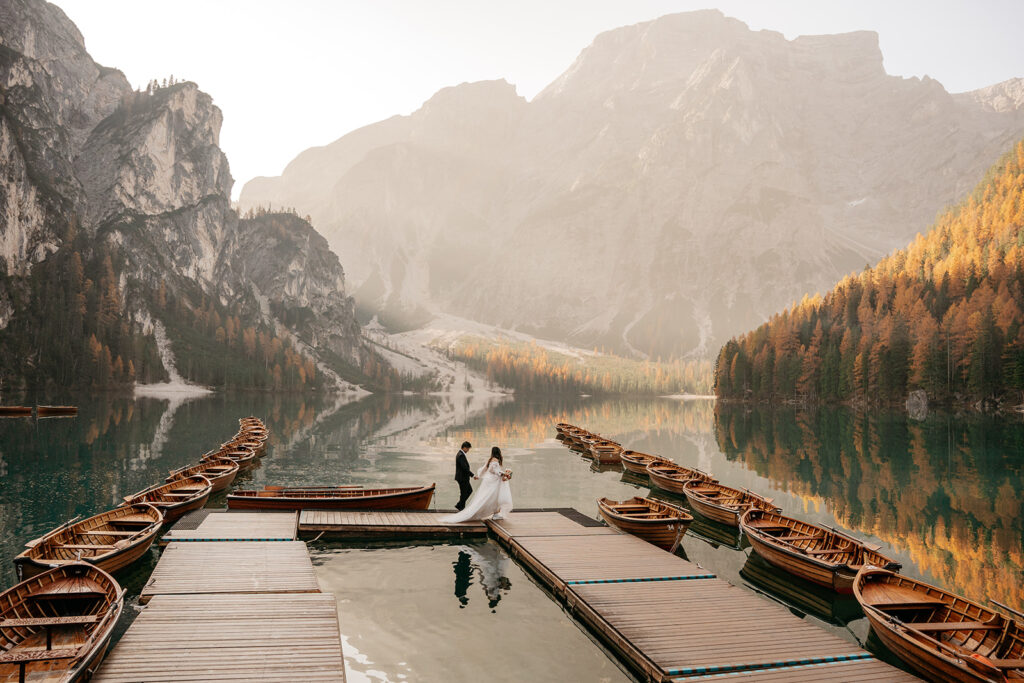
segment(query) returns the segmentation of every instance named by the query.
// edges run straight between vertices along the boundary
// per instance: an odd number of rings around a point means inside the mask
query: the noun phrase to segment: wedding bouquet
[[[501,475],[501,479],[504,481],[509,481],[512,477],[512,470],[510,469],[505,469]]]

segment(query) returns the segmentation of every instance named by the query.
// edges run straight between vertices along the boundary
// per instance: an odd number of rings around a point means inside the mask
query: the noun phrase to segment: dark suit
[[[464,509],[466,501],[472,493],[472,487],[470,484],[470,480],[473,475],[466,456],[464,452],[460,449],[456,457],[456,471],[454,479],[458,482],[460,489],[460,498],[455,507],[458,511]]]

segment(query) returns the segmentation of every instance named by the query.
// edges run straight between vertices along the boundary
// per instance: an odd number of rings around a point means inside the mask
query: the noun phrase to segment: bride
[[[512,512],[513,506],[509,481],[512,472],[503,469],[503,459],[499,447],[492,447],[491,455],[486,464],[476,472],[476,476],[483,481],[479,488],[473,495],[461,512],[439,518],[439,522],[447,524],[490,518],[496,520],[502,519]]]

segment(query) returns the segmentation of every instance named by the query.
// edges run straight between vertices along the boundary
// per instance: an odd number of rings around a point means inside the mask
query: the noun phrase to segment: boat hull
[[[330,510],[426,510],[429,506],[436,488],[432,486],[407,493],[373,496],[336,498],[322,497],[249,496],[229,494],[227,501],[229,509],[241,509],[302,510],[307,509]]]
[[[683,494],[683,488],[686,482],[677,480],[657,473],[647,469],[645,469],[650,481],[657,487],[667,491],[681,495]]]
[[[599,511],[603,519],[610,525],[624,532],[628,533],[659,547],[667,550],[671,549],[684,534],[692,521],[692,518],[679,518],[668,520],[633,520],[613,514],[601,505]]]
[[[919,647],[897,633],[895,626],[890,625],[888,619],[881,617],[872,610],[864,609],[871,629],[887,648],[903,661],[924,676],[926,680],[947,683],[962,683],[966,681],[988,683],[993,679],[957,665],[930,648]]]
[[[237,462],[224,458],[224,461],[231,462],[234,466],[228,471],[219,475],[213,476],[207,471],[200,470],[196,472],[207,478],[211,485],[211,494],[225,490],[233,483],[241,469]],[[173,474],[164,480],[168,483],[173,481],[191,476],[193,473],[187,474]]]
[[[817,563],[803,554],[787,550],[763,541],[757,534],[750,533],[744,528],[745,534],[753,550],[768,563],[798,577],[843,594],[852,594],[856,571],[845,564],[834,569],[821,563]]]

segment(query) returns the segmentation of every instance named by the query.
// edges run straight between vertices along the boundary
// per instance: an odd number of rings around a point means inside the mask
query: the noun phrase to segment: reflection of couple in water
[[[460,608],[464,608],[469,602],[467,594],[475,570],[479,581],[488,600],[488,607],[493,610],[501,599],[502,593],[511,590],[511,583],[506,575],[509,559],[497,546],[490,542],[477,547],[466,546],[460,549],[457,560],[453,564],[455,576],[455,594],[460,603]]]
[[[456,456],[456,470],[455,479],[460,485],[460,499],[455,507],[459,512],[439,518],[440,523],[450,524],[490,518],[496,520],[504,519],[513,509],[510,485],[512,471],[504,468],[502,452],[498,447],[493,447],[488,462],[473,475],[466,456],[472,445],[467,440],[462,445]],[[469,478],[482,480],[479,490],[469,498],[473,491]]]

